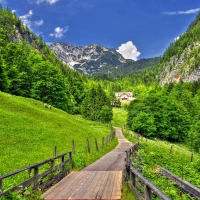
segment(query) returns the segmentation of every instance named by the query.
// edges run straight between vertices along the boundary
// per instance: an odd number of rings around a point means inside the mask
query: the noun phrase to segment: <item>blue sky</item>
[[[136,60],[150,57],[161,56],[169,45],[177,37],[185,32],[200,10],[200,0],[0,0],[4,7],[7,7],[17,14],[32,31],[37,34],[41,34],[45,42],[49,44],[56,42],[67,42],[74,45],[81,46],[97,43],[108,48],[112,48],[118,50],[124,57]]]

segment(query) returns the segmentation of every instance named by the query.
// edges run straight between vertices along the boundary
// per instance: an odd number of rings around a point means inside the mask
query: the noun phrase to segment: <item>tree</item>
[[[8,78],[5,72],[5,68],[4,59],[3,61],[2,56],[0,56],[0,90],[6,92],[7,92],[7,90],[9,86],[8,84],[9,84]]]
[[[64,78],[58,68],[54,67],[50,62],[46,61],[42,61],[42,62],[34,66],[33,67],[33,84],[31,90],[31,97],[42,101],[50,104],[54,106],[62,109],[66,111],[67,111],[67,105],[69,100],[66,93],[66,88],[64,82]]]
[[[99,114],[99,118],[101,122],[106,122],[107,123],[111,121],[113,117],[113,115],[112,108],[106,105],[102,107]]]
[[[133,118],[132,123],[132,130],[137,131],[135,132],[142,134],[140,135],[148,137],[155,136],[156,127],[154,123],[154,119],[153,116],[145,112],[141,111],[137,116]]]
[[[111,103],[105,93],[102,89],[100,85],[99,84],[96,88],[94,87],[91,88],[91,89],[86,95],[82,103],[82,107],[81,112],[84,118],[89,119],[95,121],[110,122],[108,121],[112,119],[112,114]],[[109,116],[106,116],[107,115]]]

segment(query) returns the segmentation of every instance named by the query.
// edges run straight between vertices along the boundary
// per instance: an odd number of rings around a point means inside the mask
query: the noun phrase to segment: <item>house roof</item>
[[[123,95],[128,95],[126,96],[132,97],[133,95],[133,93],[131,92],[116,92],[115,95],[117,97],[119,97]]]

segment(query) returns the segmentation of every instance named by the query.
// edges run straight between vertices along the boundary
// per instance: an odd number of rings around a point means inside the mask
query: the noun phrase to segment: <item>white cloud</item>
[[[54,29],[54,33],[51,33],[50,36],[52,37],[59,38],[63,37],[64,33],[68,31],[68,27],[60,28],[62,27],[57,27]]]
[[[29,13],[19,17],[25,25],[29,27],[30,29],[31,27],[31,21],[29,20],[32,16],[33,15],[33,11],[31,10],[28,12]]]
[[[133,41],[128,41],[127,43],[123,44],[121,44],[120,48],[119,46],[117,51],[126,59],[131,59],[136,61],[138,56],[141,54],[139,51],[138,52],[136,46],[131,42]]]
[[[12,10],[12,13],[16,13],[18,11],[16,10]]]
[[[53,4],[59,1],[60,0],[32,0],[29,2],[31,2],[41,5],[39,4],[46,3],[52,5]]]
[[[165,12],[162,14],[171,15],[175,15],[188,14],[192,14],[196,13],[200,11],[200,8],[195,8],[197,9],[192,9],[185,11],[179,11],[169,12]]]
[[[39,26],[43,25],[44,21],[43,20],[33,21],[32,23],[30,19],[33,15],[33,11],[31,10],[28,12],[29,13],[19,17],[26,26],[31,29],[32,26]]]
[[[35,21],[32,23],[36,26],[40,26],[43,25],[44,21],[42,20],[37,20],[39,21]]]

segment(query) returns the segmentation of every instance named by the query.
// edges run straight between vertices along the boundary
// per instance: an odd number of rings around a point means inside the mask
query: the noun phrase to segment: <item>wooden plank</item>
[[[100,185],[99,188],[99,190],[97,194],[96,199],[101,199],[105,189],[107,183],[111,173],[108,171],[106,171],[104,179],[101,180],[103,180]]]
[[[93,179],[90,181],[91,182],[87,184],[89,185],[85,185],[85,190],[83,194],[82,195],[82,199],[95,199],[98,192],[99,188],[98,184],[100,181],[104,176],[103,174],[106,172],[100,171],[95,171]],[[80,199],[80,196],[79,197]]]
[[[115,171],[111,171],[106,184],[103,194],[101,198],[102,200],[106,200],[111,198],[113,188],[115,184],[114,179],[115,181],[116,173]]]
[[[54,200],[58,199],[63,200],[92,200],[99,199],[106,200],[108,199],[119,200],[121,196],[121,190],[122,172],[120,171],[84,171],[80,172],[74,172],[69,175],[63,179],[58,183],[50,189],[50,190],[43,194],[44,199],[47,200]]]
[[[115,183],[115,184],[112,191],[111,198],[113,200],[117,200],[121,199],[121,195],[122,183],[122,171],[117,171],[117,173],[114,181]]]
[[[56,197],[57,193],[61,192],[74,178],[75,180],[77,176],[78,177],[79,174],[74,172],[71,172],[68,176],[63,179],[55,185],[52,187],[42,195],[45,199],[49,199],[48,200],[53,198]]]
[[[89,178],[88,178],[86,183],[82,186],[80,190],[78,191],[77,192],[73,197],[73,199],[85,199],[90,193],[90,192],[94,186],[95,186],[98,181],[98,178],[100,174],[101,173],[97,171],[94,171],[89,173],[90,174]]]
[[[94,177],[96,173],[97,172],[91,172],[87,174],[87,176],[78,183],[78,186],[68,198],[69,200],[74,199],[82,199],[82,195],[89,189],[88,185],[89,186],[92,179],[94,179]]]
[[[69,184],[67,186],[59,195],[58,193],[57,199],[61,199],[63,200],[68,199],[68,198],[79,185],[80,182],[84,181],[84,180],[87,176],[89,172],[85,171],[87,172],[75,172],[79,174],[78,175],[76,179],[72,182]]]
[[[104,171],[100,171],[102,172],[98,172],[98,176],[96,176],[95,181],[95,183],[91,190],[85,195],[82,197],[85,199],[101,199],[96,197],[98,197],[98,193],[100,193],[100,189],[101,190],[103,186],[106,181],[108,174],[108,172]]]

